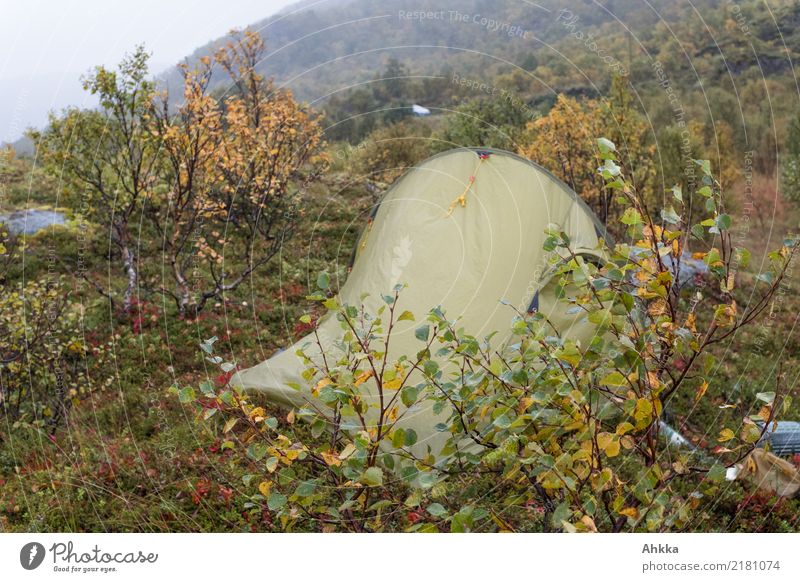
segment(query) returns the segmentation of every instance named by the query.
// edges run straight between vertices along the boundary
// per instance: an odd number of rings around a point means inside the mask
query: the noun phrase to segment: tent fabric
[[[782,497],[795,497],[800,489],[800,471],[796,466],[772,453],[757,447],[747,458],[744,464],[746,477],[761,490]]]
[[[417,321],[398,321],[393,331],[388,356],[391,363],[404,354],[412,359],[423,346],[413,333],[432,308],[441,306],[450,321],[458,318],[458,326],[479,339],[496,332],[491,344],[499,349],[509,338],[513,311],[504,301],[523,311],[534,306],[547,315],[561,334],[586,342],[592,339],[595,329],[579,314],[567,313],[568,306],[557,300],[547,273],[552,272],[551,256],[542,249],[548,225],[557,224],[570,236],[572,251],[592,258],[602,254],[599,241],[605,228],[575,193],[546,170],[524,158],[500,150],[459,148],[434,156],[406,172],[387,191],[357,245],[352,270],[337,294],[340,304],[360,305],[362,294],[367,311],[375,313],[396,284],[408,285],[400,294],[397,314],[410,309]],[[296,352],[303,347],[308,355],[318,354],[313,333],[260,364],[235,374],[233,384],[265,393],[272,402],[300,408],[314,402],[310,386],[300,375],[306,367]],[[433,428],[450,413],[444,410],[438,418],[429,407],[417,405],[404,415],[398,426],[415,429],[419,438],[412,452],[439,451],[447,437]],[[331,313],[318,321],[317,332],[326,353],[339,354],[336,343],[343,335],[340,322]],[[376,399],[374,380],[363,384]],[[291,383],[304,387],[300,390],[289,387]]]

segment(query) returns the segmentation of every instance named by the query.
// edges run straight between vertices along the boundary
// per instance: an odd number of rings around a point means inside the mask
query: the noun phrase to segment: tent
[[[429,109],[417,104],[412,104],[412,110],[413,114],[417,116],[427,116],[431,113]]]
[[[394,328],[388,356],[392,362],[402,355],[414,356],[423,345],[413,332],[431,309],[441,305],[449,320],[458,319],[465,332],[480,338],[496,332],[491,345],[499,347],[509,338],[513,312],[508,302],[520,311],[538,309],[546,313],[561,333],[585,342],[591,340],[595,327],[555,298],[554,284],[547,279],[553,265],[543,247],[547,225],[557,224],[570,236],[572,251],[591,260],[602,254],[603,225],[572,190],[539,165],[509,152],[489,149],[458,148],[433,156],[407,172],[391,186],[375,208],[356,247],[350,275],[337,293],[341,304],[359,305],[363,293],[367,309],[374,313],[396,284],[408,285],[401,293],[397,313],[410,309],[418,321],[400,321]],[[262,363],[234,375],[233,383],[265,393],[271,401],[300,408],[313,398],[310,385],[300,376],[305,366],[296,351],[306,344],[306,353],[315,354],[313,333]],[[414,429],[418,436],[414,454],[424,454],[429,445],[435,453],[447,439],[433,427],[441,421],[429,407],[417,405],[402,418],[401,426]],[[338,350],[334,344],[343,334],[339,321],[330,314],[319,321],[316,329],[326,352]],[[305,386],[299,391],[290,384]]]

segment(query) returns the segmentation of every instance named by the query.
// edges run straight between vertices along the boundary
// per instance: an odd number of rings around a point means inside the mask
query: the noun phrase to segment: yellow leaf
[[[373,372],[371,370],[367,370],[367,371],[362,372],[356,379],[354,383],[356,387],[357,386],[361,385],[373,376]]]
[[[403,320],[415,321],[414,314],[410,311],[405,311],[398,317],[397,321],[405,321]]]
[[[634,507],[627,507],[620,510],[620,514],[634,519],[638,519],[639,515],[638,509]]]
[[[703,381],[702,385],[699,387],[696,393],[695,398],[695,403],[699,402],[705,394],[709,386],[707,381]]]
[[[491,518],[499,527],[501,532],[514,532],[514,528],[493,511],[490,511]]]
[[[238,420],[237,418],[230,418],[225,424],[223,428],[223,433],[227,433],[231,431],[234,427],[237,424]]]
[[[529,397],[525,397],[520,400],[518,408],[518,413],[522,414],[527,411],[529,407],[534,403],[533,398]]]
[[[312,390],[312,395],[317,396],[322,388],[332,383],[332,379],[325,377],[316,384]]]
[[[320,389],[332,383],[332,380],[328,377],[324,377],[326,378],[321,379],[315,386],[316,389]]]
[[[598,446],[601,450],[605,450],[613,440],[613,434],[606,432],[602,432],[597,435],[597,442]]]
[[[387,381],[383,383],[382,388],[388,390],[395,390],[399,389],[402,385],[402,377],[395,377],[394,379]]]
[[[325,462],[330,466],[337,466],[341,465],[341,461],[335,452],[327,451],[322,453],[322,456]]]
[[[745,423],[741,431],[741,438],[747,443],[754,443],[758,441],[761,436],[761,430],[752,421],[749,423]]]
[[[730,429],[726,428],[721,430],[718,438],[718,442],[727,442],[735,437],[735,433]]]
[[[648,400],[644,398],[639,398],[637,401],[634,412],[634,418],[639,422],[645,424],[650,421],[652,414],[653,408],[652,403]]]
[[[272,483],[268,481],[263,481],[259,484],[258,488],[259,492],[265,497],[268,497],[271,489]]]
[[[687,317],[686,322],[684,325],[686,328],[695,333],[697,332],[696,327],[696,317],[694,313],[690,313]]]
[[[627,433],[634,429],[633,425],[628,422],[622,422],[617,426],[615,431],[618,436],[623,436]]]
[[[258,417],[262,417],[263,418],[265,413],[263,408],[261,407],[257,407],[250,411],[251,412],[247,415],[252,419],[254,419]]]

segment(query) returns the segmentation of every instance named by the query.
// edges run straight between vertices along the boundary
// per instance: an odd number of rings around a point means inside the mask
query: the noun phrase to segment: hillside
[[[449,108],[468,97],[490,98],[496,87],[511,88],[535,108],[547,110],[557,93],[594,97],[604,95],[614,74],[626,74],[639,106],[655,129],[682,121],[699,123],[713,131],[719,122],[727,124],[738,152],[756,150],[756,168],[769,174],[775,167],[785,121],[798,106],[798,91],[793,69],[799,43],[800,6],[792,1],[728,3],[715,0],[696,2],[617,0],[596,3],[585,0],[529,2],[472,0],[460,1],[458,10],[442,10],[437,2],[422,0],[411,7],[406,1],[339,0],[335,2],[304,2],[251,26],[267,39],[268,55],[260,62],[260,72],[293,89],[298,96],[323,110],[356,100],[359,92],[380,84],[381,71],[392,58],[405,67],[402,71],[428,85],[428,90],[413,95],[431,108]],[[225,38],[198,49],[189,58],[190,62],[212,52]],[[162,77],[173,90],[180,84],[177,71]]]

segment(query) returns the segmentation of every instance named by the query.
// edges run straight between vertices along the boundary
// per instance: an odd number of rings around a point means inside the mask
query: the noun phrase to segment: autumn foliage
[[[520,154],[543,165],[571,187],[581,196],[604,223],[613,227],[621,213],[619,206],[614,203],[614,193],[608,190],[597,169],[601,162],[594,142],[598,135],[605,135],[619,146],[619,155],[629,169],[630,182],[650,206],[654,202],[652,192],[656,176],[654,156],[656,149],[648,133],[649,128],[642,117],[633,106],[625,77],[616,77],[608,99],[582,101],[560,94],[548,114],[528,122],[526,134],[520,138],[518,149]]]
[[[294,100],[290,91],[278,88],[254,71],[264,49],[263,39],[255,32],[235,33],[232,41],[217,51],[214,59],[203,57],[195,68],[182,65],[184,84],[183,101],[173,116],[168,95],[163,95],[159,106],[154,112],[153,131],[165,151],[159,182],[163,194],[149,215],[163,237],[163,256],[173,279],[174,288],[163,290],[174,298],[180,313],[190,315],[202,310],[207,301],[233,289],[274,256],[291,233],[298,210],[298,185],[314,180],[321,166],[321,157],[316,153],[322,139],[319,121],[312,112]],[[220,98],[213,97],[208,86],[216,66],[229,76],[230,90]],[[246,259],[236,272],[229,272],[225,262],[226,252]],[[198,263],[206,264],[207,269],[198,269]]]
[[[50,172],[63,178],[67,195],[93,219],[106,228],[116,252],[110,256],[128,276],[121,303],[122,311],[131,314],[137,290],[162,293],[173,299],[179,314],[194,317],[210,300],[236,288],[273,257],[292,232],[304,188],[317,178],[320,167],[321,127],[315,113],[254,70],[264,51],[263,39],[255,32],[232,32],[230,41],[219,49],[213,58],[203,57],[193,66],[182,64],[183,91],[178,104],[147,77],[148,54],[141,47],[114,71],[100,67],[84,81],[86,88],[100,97],[100,110],[71,109],[62,116],[52,115],[48,130],[32,135],[40,143],[43,159]],[[229,88],[220,96],[209,89],[213,74],[226,74]],[[119,292],[91,280],[93,286],[114,303]],[[138,242],[131,220],[144,216]],[[142,254],[161,258],[162,262],[140,260]]]

